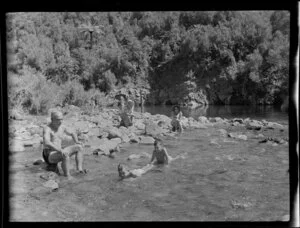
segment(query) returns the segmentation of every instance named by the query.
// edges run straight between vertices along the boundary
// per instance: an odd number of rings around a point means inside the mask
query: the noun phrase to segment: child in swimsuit
[[[162,146],[162,142],[160,139],[156,139],[154,143],[154,150],[149,164],[148,164],[142,168],[138,169],[128,170],[124,165],[120,164],[118,166],[118,171],[119,175],[122,179],[132,177],[138,177],[147,172],[151,170],[154,166],[154,165],[163,164],[169,164],[170,161],[173,161],[179,158],[185,158],[183,155],[177,156],[173,158],[168,154],[166,148]]]

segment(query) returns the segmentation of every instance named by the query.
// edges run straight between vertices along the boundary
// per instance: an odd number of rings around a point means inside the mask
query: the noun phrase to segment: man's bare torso
[[[154,150],[155,158],[156,156],[157,163],[165,163],[166,159],[166,154],[164,148],[160,149],[158,149]]]
[[[63,125],[59,126],[57,130],[55,129],[53,129],[53,128],[50,124],[46,126],[47,131],[50,136],[50,141],[54,144],[59,147],[61,147],[62,140],[64,135],[64,131],[65,127]]]

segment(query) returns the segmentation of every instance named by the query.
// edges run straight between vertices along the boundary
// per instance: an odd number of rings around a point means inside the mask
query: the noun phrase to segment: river
[[[238,105],[240,106],[218,105],[210,105],[208,106],[204,106],[193,109],[186,107],[181,108],[184,116],[188,117],[192,117],[196,120],[199,116],[214,117],[218,117],[230,119],[231,118],[248,118],[260,120],[264,119],[268,121],[277,122],[283,124],[288,124],[288,119],[289,117],[287,112],[281,112],[280,107],[270,106],[244,106]],[[144,112],[148,112],[152,114],[162,114],[170,116],[171,112],[172,106],[167,106],[144,106]],[[141,111],[141,107],[135,107],[135,111]]]
[[[120,146],[121,150],[113,159],[105,156],[93,155],[92,149],[86,148],[84,158],[84,167],[91,171],[85,176],[75,176],[75,160],[71,159],[71,173],[76,179],[71,182],[66,181],[63,176],[59,176],[59,189],[53,192],[43,187],[45,180],[41,179],[40,175],[46,172],[44,167],[33,165],[33,161],[41,158],[42,148],[36,148],[26,147],[26,151],[10,154],[10,189],[11,221],[163,221],[276,221],[286,219],[289,213],[289,144],[258,143],[261,139],[258,135],[263,133],[263,138],[267,137],[288,138],[288,129],[285,125],[284,130],[265,128],[259,131],[250,131],[243,127],[221,125],[203,129],[187,129],[181,134],[171,137],[163,137],[163,143],[171,157],[184,156],[168,165],[155,168],[139,178],[119,179],[117,169],[119,162],[131,169],[141,168],[149,162],[154,146],[136,143],[125,143]],[[192,110],[183,109],[183,115],[196,118],[201,115],[212,117],[233,118],[235,117],[261,119],[283,123],[288,123],[288,115],[273,107],[229,106],[211,106]],[[165,114],[169,115],[171,106],[152,106],[146,107],[144,111],[154,114]],[[226,131],[246,135],[247,140],[223,137],[220,133],[221,128]],[[142,153],[149,155],[140,159],[128,160],[129,155]],[[141,111],[138,106],[135,111]]]

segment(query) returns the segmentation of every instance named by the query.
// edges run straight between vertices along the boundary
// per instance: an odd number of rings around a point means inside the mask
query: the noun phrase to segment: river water
[[[103,156],[95,156],[87,149],[84,158],[84,167],[90,170],[89,174],[85,176],[75,176],[75,162],[72,158],[71,174],[76,178],[74,182],[68,182],[60,175],[59,190],[52,192],[42,187],[44,181],[39,176],[46,172],[42,166],[36,166],[32,164],[33,160],[41,158],[41,148],[28,148],[23,152],[14,153],[10,156],[11,162],[10,170],[11,188],[10,192],[11,216],[11,221],[276,221],[289,214],[289,167],[288,144],[258,143],[262,139],[257,137],[259,133],[267,137],[276,137],[283,138],[288,137],[288,130],[268,129],[257,131],[249,131],[244,128],[220,126],[194,130],[186,130],[181,134],[171,137],[164,137],[163,142],[170,156],[186,155],[166,166],[158,167],[138,178],[126,179],[122,181],[118,178],[117,167],[119,163],[125,164],[129,169],[141,168],[148,163],[153,150],[153,145],[133,144],[128,143],[121,146],[121,150],[114,159]],[[288,114],[271,107],[229,106],[211,106],[192,110],[183,109],[183,114],[187,117],[191,116],[195,118],[199,116],[230,118],[238,117],[243,118],[264,119],[281,123],[288,123]],[[247,136],[248,140],[229,139],[220,135],[219,128],[224,128],[229,132],[236,132]],[[165,114],[169,115],[171,106],[153,106],[145,107],[145,111],[154,114]],[[129,155],[147,153],[149,157],[144,157],[140,159],[128,160]]]
[[[208,106],[204,106],[193,109],[186,107],[181,108],[184,116],[188,117],[192,117],[196,120],[199,116],[214,117],[218,117],[230,119],[231,118],[248,118],[260,120],[264,119],[268,121],[276,122],[284,124],[288,124],[288,112],[281,112],[280,107],[268,106],[239,106],[231,105],[233,106],[226,105],[228,106],[222,105],[224,106],[218,105],[210,105]],[[152,114],[163,114],[169,116],[171,115],[172,106],[167,106],[144,106],[143,111],[148,112]],[[134,111],[141,111],[141,107],[136,107]]]

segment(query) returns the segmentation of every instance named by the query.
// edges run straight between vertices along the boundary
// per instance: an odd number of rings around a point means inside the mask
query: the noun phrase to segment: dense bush
[[[74,13],[66,12],[38,13],[7,13],[7,32],[9,92],[9,102],[11,107],[23,107],[35,112],[42,112],[47,107],[60,104],[86,105],[91,95],[90,90],[103,96],[115,89],[132,86],[149,87],[154,91],[166,89],[184,88],[185,93],[205,91],[210,103],[229,104],[273,104],[281,101],[282,94],[288,94],[290,17],[288,11],[239,11],[181,12],[126,12]],[[184,87],[191,84],[189,88]]]

